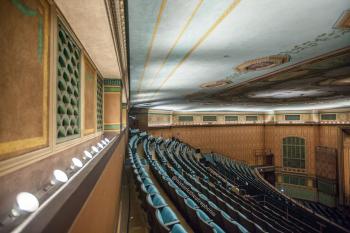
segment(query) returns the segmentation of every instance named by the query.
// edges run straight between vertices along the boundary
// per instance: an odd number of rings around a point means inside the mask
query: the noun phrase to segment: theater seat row
[[[129,158],[132,165],[134,177],[136,181],[138,189],[139,190],[143,206],[147,210],[148,220],[150,225],[153,233],[185,233],[188,232],[184,229],[173,210],[170,208],[156,187],[153,182],[149,177],[149,175],[140,159],[140,158],[136,152],[138,143],[140,138],[138,134],[134,132],[134,136],[130,138],[129,145]]]

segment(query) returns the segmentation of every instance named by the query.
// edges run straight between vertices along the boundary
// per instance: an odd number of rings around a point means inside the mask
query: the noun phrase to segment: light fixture
[[[108,143],[104,140],[101,140],[102,144],[106,146],[107,144]]]
[[[82,164],[81,160],[78,159],[74,157],[73,159],[72,157],[72,162],[71,167],[73,170],[76,169],[78,169],[82,167],[83,166],[83,162]]]
[[[90,148],[96,153],[100,152],[99,151],[97,147],[93,146]]]
[[[58,183],[64,183],[68,181],[68,178],[66,174],[61,170],[56,169],[56,170],[53,171],[53,175],[51,180],[51,184],[54,185]]]
[[[103,145],[100,143],[97,144],[99,148],[103,149]]]
[[[107,138],[105,138],[105,141],[108,143],[111,141]]]
[[[85,160],[90,159],[94,156],[88,151],[86,150],[85,149],[83,159]]]
[[[39,202],[37,198],[32,194],[28,192],[20,192],[16,197],[15,207],[13,208],[11,212],[13,216],[18,216],[22,214],[20,213],[29,213],[33,212],[37,210],[39,206]]]
[[[284,192],[284,190],[285,189],[281,188],[281,192]]]

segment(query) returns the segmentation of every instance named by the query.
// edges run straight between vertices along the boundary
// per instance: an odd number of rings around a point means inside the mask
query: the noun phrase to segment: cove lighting
[[[82,167],[83,166],[83,162],[82,164],[81,160],[78,159],[74,157],[73,159],[72,157],[72,161],[71,168],[74,169],[78,169]]]
[[[13,216],[17,216],[21,215],[22,212],[25,212],[29,213],[33,212],[37,210],[39,206],[39,202],[37,198],[32,194],[28,192],[22,192],[18,194],[17,193],[15,206],[12,210],[12,214]]]
[[[58,183],[64,183],[68,181],[68,177],[67,177],[66,173],[61,170],[56,169],[56,170],[53,171],[53,177],[51,181],[51,184],[54,185]]]

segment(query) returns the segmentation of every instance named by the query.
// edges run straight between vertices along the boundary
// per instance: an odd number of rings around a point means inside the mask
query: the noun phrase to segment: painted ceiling
[[[350,105],[350,2],[346,0],[241,0],[202,0],[180,1],[155,0],[149,1],[133,0],[128,2],[131,102],[136,107],[182,111],[227,111],[248,110],[257,111],[315,109],[345,107]]]

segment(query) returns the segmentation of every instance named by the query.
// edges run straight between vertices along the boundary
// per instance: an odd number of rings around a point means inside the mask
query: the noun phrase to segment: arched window
[[[283,139],[283,166],[285,167],[298,168],[305,168],[305,139],[297,137],[287,137]]]

